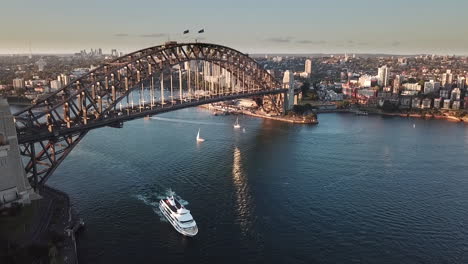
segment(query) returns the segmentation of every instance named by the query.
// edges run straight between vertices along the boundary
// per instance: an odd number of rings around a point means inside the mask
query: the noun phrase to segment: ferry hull
[[[182,228],[174,221],[166,210],[167,210],[162,201],[160,201],[159,208],[162,213],[169,222],[174,228],[176,231],[185,236],[190,237],[194,237],[198,232],[198,227],[195,225],[194,227],[188,228]]]

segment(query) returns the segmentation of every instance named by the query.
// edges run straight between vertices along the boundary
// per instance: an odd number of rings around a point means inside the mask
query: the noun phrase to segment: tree
[[[300,88],[302,93],[303,97],[306,97],[308,92],[310,88],[310,83],[307,81],[305,81],[301,86]]]
[[[351,103],[347,100],[344,100],[337,103],[337,108],[340,109],[346,109],[350,107]]]
[[[386,112],[395,112],[393,111],[397,110],[397,106],[389,101],[387,100],[385,100],[382,106],[382,109]]]

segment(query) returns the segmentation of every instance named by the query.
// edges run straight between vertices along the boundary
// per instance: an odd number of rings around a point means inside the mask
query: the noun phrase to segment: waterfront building
[[[464,109],[468,109],[468,96],[465,96],[464,99]]]
[[[460,88],[454,88],[451,93],[450,99],[453,100],[460,100],[461,98],[461,92]]]
[[[424,109],[428,109],[432,108],[432,99],[430,98],[426,98],[422,100],[422,103],[421,108]]]
[[[378,84],[381,86],[387,86],[388,84],[388,67],[385,65],[379,68],[378,69]]]
[[[451,100],[449,99],[445,99],[443,102],[443,107],[441,108],[446,109],[450,109]]]
[[[443,102],[443,98],[435,98],[434,101],[434,108],[439,109],[441,108],[441,103]]]
[[[432,80],[428,82],[425,82],[424,87],[424,94],[434,93],[435,92],[439,92],[440,88],[440,84],[439,82],[435,82]]]
[[[13,87],[15,90],[20,89],[26,88],[25,87],[25,83],[23,78],[16,78],[14,79],[13,80]]]
[[[422,100],[420,98],[414,97],[416,98],[413,98],[411,107],[414,109],[422,108],[421,107]]]
[[[417,83],[406,83],[402,85],[403,89],[403,90],[410,91],[419,91],[417,92],[421,91],[422,86]]]
[[[409,109],[411,107],[412,97],[410,96],[400,96],[399,99],[399,109]]]
[[[452,105],[451,109],[452,107],[452,110],[459,110],[461,105],[461,102],[458,100],[454,101],[453,101]]]
[[[451,90],[449,89],[442,89],[439,91],[439,95],[441,98],[448,99],[449,99],[451,94]]]

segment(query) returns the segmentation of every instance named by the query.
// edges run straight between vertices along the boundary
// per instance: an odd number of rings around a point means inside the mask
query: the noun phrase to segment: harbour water
[[[122,129],[104,128],[90,132],[56,171],[47,184],[69,193],[74,206],[86,223],[86,229],[78,237],[79,263],[389,263],[468,263],[468,125],[444,121],[335,114],[321,114],[317,126],[296,125],[242,116],[238,120],[245,130],[233,128],[236,116],[214,116],[204,109],[192,108],[160,115],[149,120],[137,120],[126,123]],[[158,198],[170,188],[184,199],[198,224],[199,234],[193,238],[185,238],[175,231],[161,216],[157,208]],[[205,142],[197,144],[195,138],[199,127]]]

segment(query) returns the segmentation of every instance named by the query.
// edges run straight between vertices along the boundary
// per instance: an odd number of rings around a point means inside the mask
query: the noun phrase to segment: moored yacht
[[[198,233],[198,228],[195,221],[190,213],[190,211],[183,206],[174,196],[174,193],[170,193],[166,198],[160,200],[159,206],[160,210],[166,218],[178,232],[186,236],[193,237]]]

